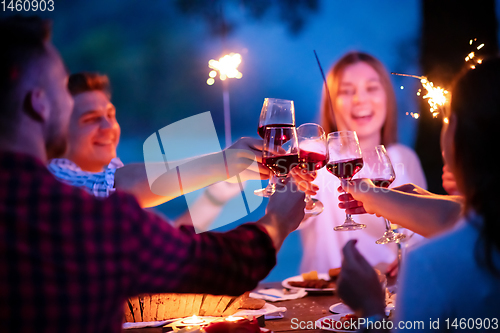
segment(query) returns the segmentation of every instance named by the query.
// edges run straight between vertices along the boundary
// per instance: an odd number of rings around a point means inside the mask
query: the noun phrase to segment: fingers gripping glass
[[[393,166],[385,148],[383,145],[379,145],[371,149],[363,152],[363,157],[364,165],[363,169],[359,174],[360,177],[365,178],[369,178],[375,186],[383,188],[388,188],[395,179],[396,177]],[[385,244],[393,242],[398,243],[407,236],[403,234],[394,232],[391,227],[391,223],[386,219],[384,218],[386,230],[382,237],[375,242],[378,244]]]
[[[297,131],[299,146],[300,165],[301,169],[311,172],[322,168],[328,163],[328,145],[325,132],[320,125],[312,123],[307,123],[298,127]],[[305,201],[306,205],[305,213],[314,216],[319,214],[323,211],[324,207],[323,203],[319,200],[311,197],[310,195],[306,195]]]
[[[328,134],[329,161],[326,167],[328,171],[340,179],[351,180],[353,176],[363,168],[363,159],[356,132],[352,131],[340,131]],[[366,225],[355,222],[352,218],[350,214],[346,214],[346,218],[343,224],[334,228],[335,231],[348,231],[366,228]]]
[[[291,169],[298,165],[299,161],[299,152],[296,128],[294,127],[267,127],[264,138],[262,163],[270,169],[279,182],[284,183],[287,176]]]
[[[265,134],[267,127],[295,127],[295,110],[293,101],[273,98],[265,98],[260,115],[258,127],[258,133],[260,137],[264,139]],[[265,197],[270,197],[274,192],[275,182],[276,180],[274,176],[271,176],[267,187],[259,190],[255,190],[254,194]]]

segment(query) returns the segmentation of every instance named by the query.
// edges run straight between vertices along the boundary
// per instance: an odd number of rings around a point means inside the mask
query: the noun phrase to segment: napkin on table
[[[271,304],[267,303],[266,303],[263,308],[262,308],[258,310],[241,310],[231,316],[237,317],[242,316],[259,316],[264,315],[266,320],[275,319],[279,319],[283,318],[285,313],[288,309],[285,307],[277,307]]]
[[[260,289],[254,292],[250,292],[250,297],[259,299],[263,299],[270,302],[276,302],[280,301],[291,300],[301,298],[307,295],[306,291],[302,289],[298,289],[296,293],[284,293],[282,289],[268,288],[270,289]]]

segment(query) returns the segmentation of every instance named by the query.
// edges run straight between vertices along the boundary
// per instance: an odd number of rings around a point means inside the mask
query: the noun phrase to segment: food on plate
[[[241,308],[248,309],[260,309],[265,305],[265,301],[253,299],[249,297],[249,292],[238,297],[222,295],[196,294],[163,293],[165,294],[148,294],[142,295],[128,299],[125,305],[125,321],[130,322],[138,322],[155,321],[187,317],[194,315],[201,316],[228,316],[234,314]]]
[[[318,280],[318,275],[317,271],[313,271],[309,272],[303,273],[301,275],[304,281],[311,280]]]
[[[319,279],[317,271],[313,271],[301,274],[303,281],[288,281],[287,283],[292,287],[302,288],[317,289],[331,289],[337,287],[335,282],[340,272],[340,268],[333,268],[328,271],[329,279]]]
[[[240,309],[242,309],[257,310],[263,308],[266,303],[265,300],[252,298],[248,297],[250,298],[245,299],[240,307]]]
[[[289,281],[288,284],[293,287],[306,288],[316,289],[320,289],[335,288],[335,282],[333,281],[321,279],[316,279],[318,280],[295,281]]]
[[[341,269],[341,267],[337,267],[339,268],[331,268],[328,273],[330,277],[331,280],[336,280],[340,273]]]

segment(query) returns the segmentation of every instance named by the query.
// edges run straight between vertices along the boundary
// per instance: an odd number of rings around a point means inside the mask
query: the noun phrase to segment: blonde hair
[[[375,70],[379,76],[382,85],[386,95],[386,105],[387,109],[385,121],[381,129],[381,144],[386,146],[397,142],[397,110],[395,94],[387,71],[382,63],[371,55],[360,52],[350,52],[343,56],[329,71],[327,75],[327,83],[330,91],[330,95],[333,105],[330,107],[330,100],[324,87],[320,107],[320,123],[326,133],[338,131],[337,123],[331,111],[335,112],[335,101],[338,94],[339,84],[345,68],[356,63],[363,62],[367,64]]]

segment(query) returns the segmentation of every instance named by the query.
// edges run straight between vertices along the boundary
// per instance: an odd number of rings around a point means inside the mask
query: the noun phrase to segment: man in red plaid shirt
[[[57,181],[46,168],[47,160],[64,152],[67,127],[73,102],[66,86],[68,76],[57,50],[48,41],[50,30],[46,22],[36,18],[18,18],[0,19],[0,317],[0,331],[5,332],[121,332],[123,302],[126,298],[142,293],[173,292],[240,294],[255,287],[268,273],[275,264],[277,251],[288,234],[297,227],[303,217],[304,194],[296,189],[293,181],[270,199],[266,215],[257,222],[246,224],[226,233],[209,233],[195,234],[193,228],[174,229],[162,219],[141,209],[134,197],[119,191],[104,200],[98,200],[82,190]]]

